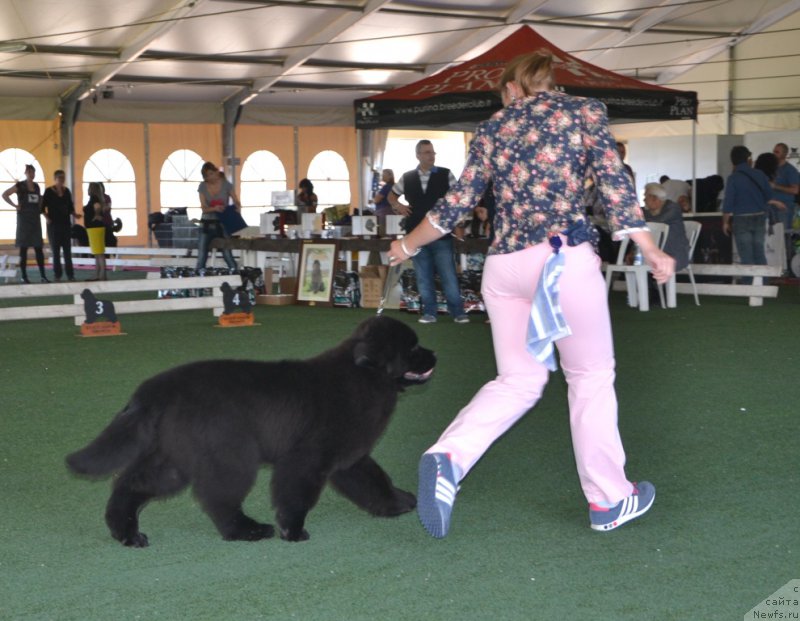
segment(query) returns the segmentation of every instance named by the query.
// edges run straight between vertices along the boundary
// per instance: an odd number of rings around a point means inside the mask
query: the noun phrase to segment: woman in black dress
[[[42,212],[42,195],[38,184],[33,181],[36,172],[33,165],[27,164],[25,168],[25,180],[17,183],[6,190],[2,195],[4,200],[17,210],[17,221],[15,245],[20,249],[20,261],[21,281],[26,284],[30,283],[27,274],[27,263],[28,247],[33,247],[42,282],[49,282],[45,274],[42,230],[40,217]],[[10,197],[16,193],[17,203],[12,202]]]

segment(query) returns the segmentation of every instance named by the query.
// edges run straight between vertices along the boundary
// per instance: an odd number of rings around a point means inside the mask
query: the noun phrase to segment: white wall
[[[651,182],[658,182],[661,176],[666,174],[673,179],[688,180],[693,178],[692,157],[692,136],[670,136],[666,137],[638,138],[627,141],[627,160],[634,170],[636,177],[637,196],[642,203],[644,185]],[[730,165],[724,166],[730,149],[727,143],[742,144],[742,137],[703,135],[698,135],[696,139],[696,153],[695,176],[700,179],[717,173],[725,177],[730,171]]]
[[[788,129],[781,131],[775,131],[755,132],[746,134],[744,138],[744,144],[751,150],[754,155],[754,160],[759,154],[772,151],[776,143],[782,142],[795,149],[800,153],[800,130],[789,131]],[[793,159],[792,163],[797,167],[798,161]]]

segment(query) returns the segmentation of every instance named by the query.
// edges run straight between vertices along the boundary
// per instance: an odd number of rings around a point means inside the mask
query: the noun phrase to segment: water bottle
[[[643,256],[640,248],[637,244],[636,249],[636,251],[634,257],[633,264],[637,266],[642,265],[643,263]]]

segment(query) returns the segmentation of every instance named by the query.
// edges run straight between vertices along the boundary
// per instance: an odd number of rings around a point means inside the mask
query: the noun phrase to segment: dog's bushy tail
[[[143,426],[143,418],[136,409],[129,404],[122,411],[118,413],[109,425],[91,442],[85,447],[67,456],[66,461],[68,467],[74,472],[82,475],[101,476],[110,474],[121,469],[133,461],[142,451],[146,442]]]

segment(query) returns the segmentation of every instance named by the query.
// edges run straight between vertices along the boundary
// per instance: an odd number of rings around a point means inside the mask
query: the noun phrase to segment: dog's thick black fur
[[[387,425],[403,386],[427,381],[436,362],[433,352],[418,345],[416,333],[402,322],[386,317],[373,317],[360,324],[351,336],[334,348],[308,360],[271,362],[216,360],[191,363],[161,373],[142,383],[122,410],[92,443],[65,459],[75,473],[98,476],[118,472],[106,510],[106,521],[113,537],[127,546],[147,547],[148,537],[139,531],[138,514],[147,501],[177,493],[189,485],[225,540],[256,540],[268,538],[274,535],[273,526],[255,521],[243,513],[242,503],[253,485],[261,464],[273,464],[271,491],[280,537],[293,542],[309,538],[304,526],[308,511],[315,505],[326,482],[358,506],[377,516],[395,516],[415,509],[415,496],[394,486],[390,478],[369,454]]]

